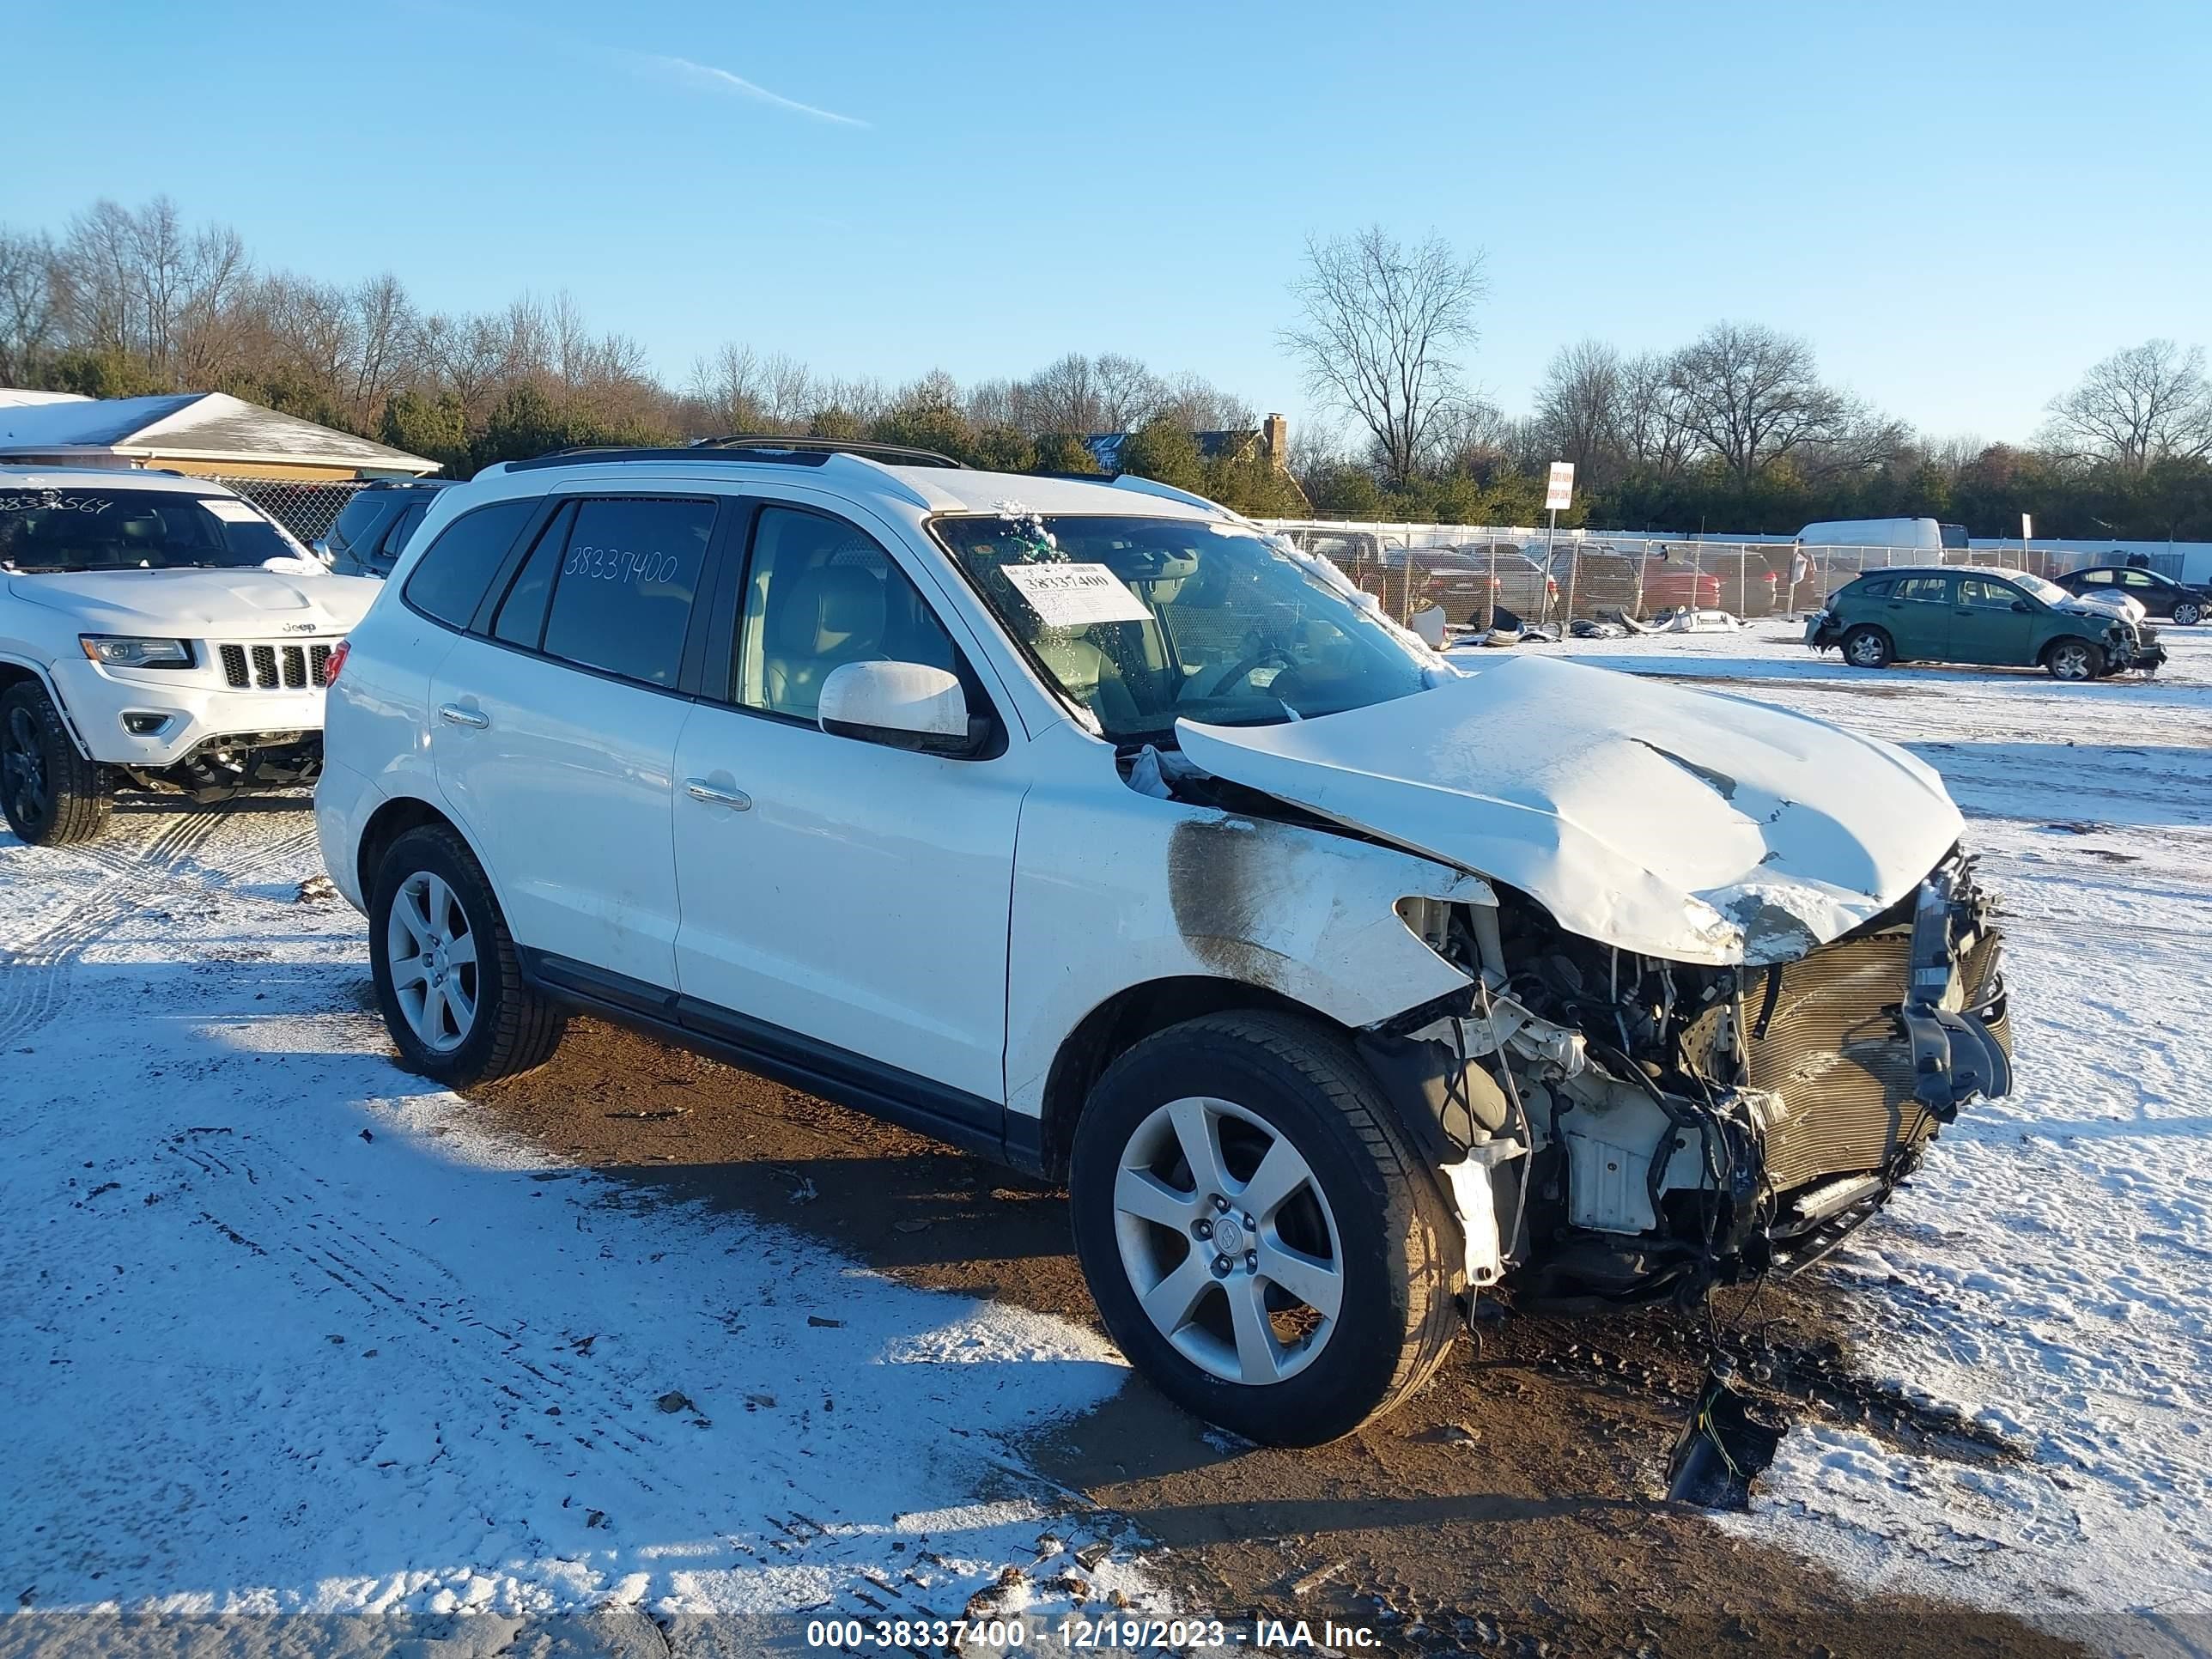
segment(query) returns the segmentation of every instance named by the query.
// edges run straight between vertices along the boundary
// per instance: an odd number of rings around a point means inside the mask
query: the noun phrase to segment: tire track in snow
[[[789,1513],[732,1513],[726,1492],[691,1477],[678,1435],[690,1433],[696,1407],[657,1406],[666,1387],[665,1354],[635,1351],[622,1333],[538,1329],[508,1316],[496,1323],[471,1284],[442,1261],[365,1219],[331,1184],[259,1138],[187,1131],[171,1138],[154,1161],[180,1163],[183,1188],[171,1201],[239,1248],[268,1259],[304,1297],[343,1296],[360,1326],[354,1340],[364,1346],[404,1352],[433,1379],[430,1393],[481,1399],[487,1389],[507,1404],[506,1419],[479,1418],[465,1428],[471,1444],[462,1462],[483,1455],[483,1441],[521,1442],[535,1457],[564,1467],[580,1453],[614,1459],[604,1476],[653,1498],[656,1509],[679,1508],[698,1536],[726,1539],[732,1549],[767,1560],[826,1564],[845,1541],[838,1531],[811,1517],[838,1511],[833,1474],[802,1456],[755,1446],[755,1458],[774,1470]],[[586,1187],[563,1200],[589,1215]],[[640,1425],[635,1403],[653,1407]],[[736,1534],[755,1532],[757,1548]],[[408,1392],[424,1392],[418,1375]]]
[[[98,885],[40,933],[15,946],[0,946],[0,1045],[15,1044],[50,1022],[67,1006],[78,958],[122,921],[174,882],[178,863],[203,849],[225,824],[227,814],[203,811],[183,815],[166,825],[138,849],[137,857],[122,860],[114,878]]]

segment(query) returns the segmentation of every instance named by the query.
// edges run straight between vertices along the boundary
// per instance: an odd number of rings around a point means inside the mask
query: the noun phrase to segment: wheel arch
[[[59,717],[63,727],[82,757],[89,762],[94,759],[66,703],[49,673],[38,664],[14,655],[0,655],[0,696],[18,684],[31,684],[40,686],[46,693]]]
[[[356,850],[356,874],[365,906],[373,898],[375,874],[387,850],[400,836],[416,828],[436,827],[448,830],[463,842],[490,881],[489,866],[467,831],[441,808],[418,795],[395,795],[380,803],[363,824]]]
[[[1274,1012],[1303,1018],[1348,1037],[1349,1030],[1322,1012],[1289,996],[1247,981],[1210,975],[1179,975],[1151,980],[1121,988],[1091,1010],[1062,1041],[1047,1073],[1034,1161],[1046,1177],[1057,1182],[1066,1178],[1076,1126],[1096,1082],[1115,1059],[1146,1037],[1194,1018],[1232,1012]]]

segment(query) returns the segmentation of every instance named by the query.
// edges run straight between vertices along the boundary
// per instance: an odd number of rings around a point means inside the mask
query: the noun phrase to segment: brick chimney
[[[1270,413],[1264,419],[1262,431],[1262,450],[1267,459],[1276,470],[1287,471],[1288,465],[1287,423],[1285,416],[1279,413]]]

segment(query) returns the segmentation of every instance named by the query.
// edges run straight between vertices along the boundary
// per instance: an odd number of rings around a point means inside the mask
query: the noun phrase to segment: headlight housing
[[[183,640],[144,637],[81,635],[81,645],[88,659],[103,665],[131,668],[185,668],[193,665],[190,644]]]

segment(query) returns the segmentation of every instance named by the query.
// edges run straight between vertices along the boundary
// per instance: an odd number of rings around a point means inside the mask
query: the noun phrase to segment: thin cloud
[[[790,99],[720,68],[678,57],[635,53],[628,55],[641,69],[708,91],[745,98],[822,121],[861,128],[870,127],[870,122]]]

